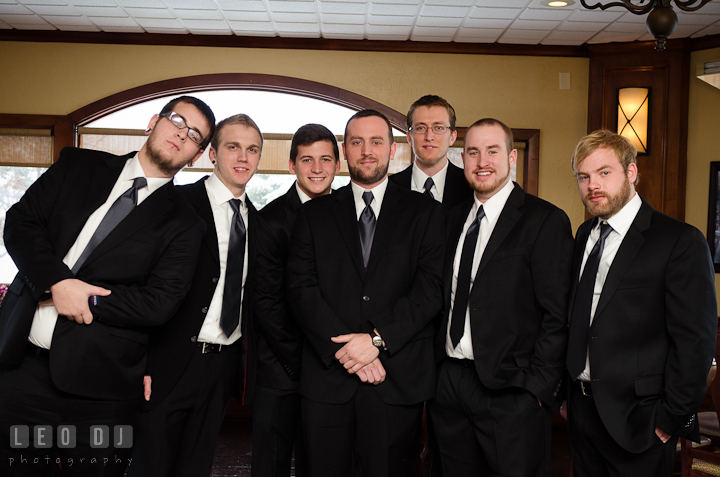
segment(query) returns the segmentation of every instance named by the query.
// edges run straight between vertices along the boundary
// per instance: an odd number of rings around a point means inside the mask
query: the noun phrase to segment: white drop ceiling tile
[[[42,15],[82,15],[79,11],[73,7],[68,5],[60,6],[53,6],[31,5],[27,7],[37,14]]]
[[[183,24],[179,19],[175,18],[170,19],[160,18],[135,18],[138,24],[149,31],[150,28],[154,29],[175,30],[184,30],[185,28]]]
[[[315,3],[310,1],[284,1],[276,0],[269,2],[271,12],[278,12],[301,13],[312,13],[316,12]]]
[[[508,27],[514,21],[506,19],[474,19],[468,18],[462,23],[463,27],[474,28],[500,28],[504,29]]]
[[[372,3],[369,10],[372,14],[377,15],[416,15],[418,11],[418,5],[402,5],[392,4]]]
[[[486,43],[488,44],[497,42],[497,37],[472,37],[464,38],[466,37],[460,38],[456,37],[455,40],[456,42],[471,43]]]
[[[364,40],[364,34],[339,33],[322,33],[322,37],[326,39],[349,40]]]
[[[383,41],[406,41],[410,35],[402,35],[380,34],[368,34],[366,35],[368,40]]]
[[[317,23],[293,23],[275,22],[276,30],[280,33],[314,33],[319,35],[320,31],[319,24]]]
[[[453,18],[433,17],[429,17],[419,16],[415,24],[420,26],[437,27],[452,27],[456,28],[460,26],[463,22],[463,18]]]
[[[530,20],[520,20],[518,19],[513,22],[510,28],[513,30],[540,30],[549,31],[554,29],[560,25],[561,21],[552,21]]]
[[[621,6],[617,8],[609,9],[605,11],[580,9],[574,10],[567,19],[571,21],[598,22],[613,22],[622,16],[627,10],[623,8],[620,10]]]
[[[21,30],[43,30],[54,31],[58,29],[52,25],[48,23],[36,24],[27,24],[9,23],[14,29]]]
[[[48,23],[39,16],[35,15],[4,15],[0,18],[9,24],[14,26],[19,24],[22,25],[43,25]]]
[[[219,7],[224,11],[266,11],[265,3],[261,0],[216,0]]]
[[[94,25],[56,25],[60,30],[65,31],[74,31],[93,32],[97,32],[102,31],[100,28]]]
[[[66,0],[27,0],[22,2],[23,4],[27,6],[32,5],[68,5],[68,1]]]
[[[363,36],[365,28],[364,25],[356,24],[323,24],[321,29],[323,36],[330,34],[341,34],[345,32],[350,35],[358,35]]]
[[[529,8],[520,13],[519,19],[526,20],[565,20],[572,12],[572,10],[558,8],[550,9],[537,9]]]
[[[218,10],[191,10],[173,9],[174,13],[181,19],[186,20],[222,20],[223,16],[221,14]]]
[[[469,7],[446,6],[432,5],[424,5],[420,11],[420,15],[428,16],[445,17],[463,18],[467,15],[469,11]]]
[[[505,30],[503,29],[482,29],[464,28],[460,28],[456,36],[456,40],[461,41],[471,41],[474,39],[479,39],[486,40],[491,39],[493,41],[503,34]]]
[[[408,5],[418,5],[422,3],[422,1],[420,0],[372,0],[367,2],[368,3],[373,3],[371,2],[377,3],[396,4],[401,5],[399,4]],[[351,1],[355,2],[358,0],[353,0]],[[349,1],[347,0],[341,0],[344,1]]]
[[[320,10],[322,13],[337,14],[365,14],[367,10],[367,5],[364,3],[353,3],[345,2],[347,3],[333,2],[320,2]]]
[[[647,15],[638,15],[628,12],[621,16],[616,20],[617,22],[628,23],[635,23],[644,24],[646,23]]]
[[[477,5],[485,7],[500,7],[507,8],[505,7],[516,8],[524,8],[528,6],[531,0],[478,0],[476,3]]]
[[[275,32],[272,22],[248,21],[227,21],[234,32]]]
[[[409,26],[414,25],[415,21],[415,16],[390,16],[372,15],[368,15],[368,25],[381,25],[404,26]]]
[[[70,4],[71,4],[77,7],[116,7],[117,5],[115,1],[111,0],[68,0]]]
[[[720,24],[714,24],[704,28],[693,35],[693,38],[701,37],[703,36],[720,34]]]
[[[21,5],[17,4],[13,5],[14,4],[0,4],[0,15],[10,14],[14,15],[27,14],[32,14],[33,12],[27,8]]]
[[[230,31],[230,28],[225,20],[199,20],[185,19],[182,21],[186,28],[191,30],[195,29],[212,30],[223,30]]]
[[[653,35],[652,35],[648,32],[647,32],[641,36],[636,40],[639,41],[655,41],[655,39]]]
[[[321,38],[321,33],[305,32],[279,32],[277,35],[284,38]]]
[[[94,25],[88,18],[81,16],[56,16],[44,15],[43,19],[52,24],[58,27],[68,25],[78,25],[89,26]]]
[[[457,28],[428,27],[419,26],[415,26],[412,31],[412,36],[420,35],[421,36],[444,37],[450,37],[454,36],[457,31]]]
[[[647,32],[646,26],[642,24],[614,22],[608,25],[603,31],[614,32],[618,32],[633,33],[637,32],[639,34]]]
[[[107,28],[122,28],[126,27],[131,28],[140,28],[135,20],[131,18],[127,17],[89,17],[90,20],[96,25],[107,31]]]
[[[12,27],[6,23],[0,20],[0,29],[12,29]]]
[[[166,5],[160,0],[115,0],[119,6],[124,7],[152,8],[166,8]]]
[[[584,32],[562,31],[556,31],[549,32],[549,34],[544,40],[563,41],[577,41],[581,44],[589,39],[594,36],[595,32]]]
[[[107,27],[101,27],[103,32],[116,33],[143,33],[146,31],[142,27],[138,26],[130,27],[114,27],[111,26]]]
[[[506,30],[504,34],[502,35],[501,40],[523,40],[534,41],[538,42],[543,39],[548,35],[548,31],[524,30]]]
[[[189,33],[196,35],[208,35],[225,36],[229,36],[233,34],[233,33],[226,25],[225,28],[221,30],[220,29],[216,30],[193,29],[189,29]]]
[[[563,46],[578,46],[583,44],[583,41],[575,40],[554,40],[546,38],[539,43],[544,45]]]
[[[508,19],[512,20],[518,17],[522,11],[521,9],[504,8],[486,8],[476,8],[472,9],[469,15],[470,18],[489,19]]]
[[[609,32],[603,31],[597,34],[587,41],[594,44],[597,43],[620,42],[628,42],[637,40],[644,33],[640,32],[635,34],[636,33]]]
[[[442,36],[422,36],[413,34],[410,38],[411,41],[424,42],[449,42],[453,41],[453,37],[451,36],[446,37]]]
[[[535,45],[540,43],[540,40],[531,40],[515,38],[509,38],[501,37],[498,41],[498,43],[507,44],[516,44],[531,45]]]
[[[351,15],[335,14],[331,14],[321,13],[321,19],[324,24],[360,24],[364,25],[366,20],[365,15]]]
[[[679,24],[676,29],[673,33],[669,38],[682,38],[691,37],[693,34],[698,32],[705,27],[698,25],[689,25]]]
[[[163,34],[185,34],[189,33],[187,29],[183,28],[182,29],[151,27],[153,28],[147,27],[145,29],[148,33]]]
[[[128,16],[126,12],[121,9],[117,7],[99,7],[79,6],[75,8],[77,8],[79,12],[89,17],[124,17]]]
[[[378,25],[367,25],[366,32],[370,35],[383,35],[398,36],[404,36],[406,39],[411,33],[412,28],[410,26]]]
[[[423,3],[426,5],[431,5],[454,6],[463,6],[467,7],[471,6],[475,4],[475,0],[425,0]]]
[[[217,7],[212,0],[164,0],[169,7],[175,9],[200,10],[216,10]]]
[[[277,22],[294,23],[294,22],[301,23],[317,23],[319,19],[317,13],[295,13],[273,12],[271,15],[271,19]]]
[[[228,10],[222,12],[223,17],[228,20],[241,21],[251,21],[266,22],[270,20],[268,13],[264,11],[260,12],[236,11],[226,11]]]
[[[584,31],[596,33],[600,31],[608,25],[607,23],[603,22],[578,22],[566,21],[556,28],[557,31]]]
[[[254,31],[234,31],[233,33],[237,36],[243,36],[248,37],[246,36],[255,37],[275,37],[277,36],[275,32],[274,31],[270,32]]]
[[[720,1],[715,0],[710,2],[702,7],[701,9],[692,14],[720,14]]]
[[[150,19],[156,18],[157,19],[175,19],[176,17],[171,11],[167,9],[147,8],[125,8],[125,10],[131,17],[139,19],[145,18]]]
[[[677,12],[678,20],[679,25],[699,25],[706,26],[720,20],[720,14],[707,14],[701,11],[698,12],[688,13]]]

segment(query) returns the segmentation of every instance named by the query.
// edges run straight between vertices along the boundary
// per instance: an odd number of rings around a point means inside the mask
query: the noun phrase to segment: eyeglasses
[[[191,141],[199,146],[201,146],[204,140],[203,136],[197,129],[191,128],[187,125],[186,120],[176,112],[172,111],[168,113],[163,113],[158,116],[163,117],[169,119],[171,123],[179,129],[188,129],[187,136]]]
[[[409,129],[413,134],[420,135],[426,134],[428,130],[428,126],[423,125],[419,125],[415,127],[410,127]],[[444,133],[451,128],[441,125],[435,125],[430,128],[432,132],[439,135]]]

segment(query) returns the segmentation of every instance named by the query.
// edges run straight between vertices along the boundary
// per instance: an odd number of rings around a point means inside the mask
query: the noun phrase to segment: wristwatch
[[[371,333],[370,334],[372,338],[372,344],[381,351],[385,349],[383,345],[383,340],[380,335],[375,332],[373,333],[375,334]]]

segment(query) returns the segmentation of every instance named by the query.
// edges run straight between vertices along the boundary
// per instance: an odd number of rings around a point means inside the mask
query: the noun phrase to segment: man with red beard
[[[309,201],[301,208],[292,238],[288,266],[288,302],[305,335],[300,383],[301,404],[310,475],[317,477],[348,477],[354,475],[352,465],[354,453],[365,477],[402,477],[410,474],[414,436],[423,402],[434,395],[435,375],[432,348],[433,329],[432,320],[442,308],[443,209],[436,201],[388,182],[387,171],[396,149],[389,120],[377,111],[366,110],[356,113],[347,123],[342,150],[349,166],[351,184],[332,193]]]
[[[706,391],[706,378],[714,355],[717,317],[713,267],[707,243],[701,233],[693,227],[656,211],[636,193],[638,174],[636,151],[626,138],[602,129],[583,138],[576,147],[572,162],[582,201],[594,218],[584,223],[577,232],[569,310],[570,328],[567,362],[569,391],[568,414],[574,476],[672,476],[677,437],[699,438],[696,413]]]
[[[571,223],[565,213],[551,204],[525,192],[509,178],[518,154],[513,145],[512,131],[500,121],[488,118],[477,121],[466,131],[463,156],[465,177],[474,192],[474,197],[455,208],[448,216],[444,278],[446,307],[437,338],[437,356],[443,356],[432,414],[444,475],[455,477],[485,475],[550,476],[550,417],[563,374],[567,339],[566,312],[572,251]]]

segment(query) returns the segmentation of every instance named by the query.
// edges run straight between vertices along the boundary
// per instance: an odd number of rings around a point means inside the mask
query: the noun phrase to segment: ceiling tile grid
[[[563,8],[553,8],[542,5],[538,0],[202,0],[0,0],[0,29],[129,32],[258,36],[277,36],[291,38],[363,39],[401,41],[535,44],[554,45],[576,45],[652,39],[645,26],[646,15],[634,15],[622,7],[588,10],[577,3]],[[697,37],[720,34],[720,0],[713,0],[696,12],[677,11],[679,24],[671,38]]]

